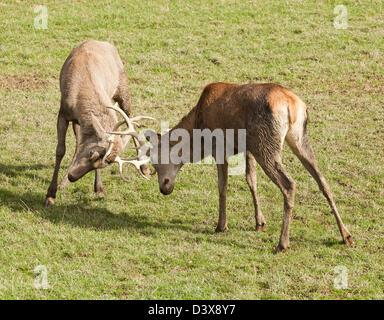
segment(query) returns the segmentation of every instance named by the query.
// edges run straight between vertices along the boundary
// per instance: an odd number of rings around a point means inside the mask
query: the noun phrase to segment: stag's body
[[[58,141],[56,151],[56,162],[53,177],[46,198],[46,206],[52,205],[56,196],[58,172],[61,161],[65,153],[65,138],[69,122],[71,121],[76,138],[76,150],[71,164],[59,187],[63,187],[70,181],[75,181],[91,170],[96,168],[94,188],[99,195],[103,194],[103,188],[99,170],[105,166],[102,159],[108,145],[106,131],[112,131],[117,121],[116,113],[111,108],[113,100],[118,103],[120,108],[129,116],[131,112],[131,103],[126,74],[121,60],[115,47],[109,43],[92,40],[87,40],[74,49],[67,58],[60,72],[60,81],[61,101],[57,124],[57,135]],[[112,162],[126,145],[131,136],[118,136],[114,137],[113,148],[107,159],[108,163]]]
[[[317,182],[320,188],[330,205],[345,243],[353,245],[351,235],[344,225],[339,215],[330,190],[325,179],[319,170],[309,140],[306,127],[307,121],[307,107],[299,97],[287,89],[277,84],[250,84],[240,85],[225,83],[213,83],[205,87],[196,106],[171,130],[166,135],[170,136],[175,129],[183,128],[189,131],[192,140],[192,129],[220,129],[224,130],[231,129],[246,129],[246,180],[252,194],[255,209],[256,229],[260,231],[265,229],[265,220],[261,212],[256,191],[256,161],[260,165],[269,178],[278,186],[284,197],[284,212],[282,230],[277,251],[283,251],[289,247],[289,227],[294,203],[295,183],[286,171],[281,159],[281,154],[284,141],[286,141],[295,154]],[[228,176],[228,162],[217,164],[219,193],[219,219],[216,231],[220,232],[227,229],[226,213],[226,196]],[[167,164],[154,164],[158,176],[160,191],[165,194],[172,193],[175,177],[182,164],[177,165]],[[235,154],[237,151],[237,139],[235,134]],[[189,145],[193,147],[193,141],[188,141]],[[212,154],[215,159],[215,146]],[[160,151],[162,143],[158,144]]]

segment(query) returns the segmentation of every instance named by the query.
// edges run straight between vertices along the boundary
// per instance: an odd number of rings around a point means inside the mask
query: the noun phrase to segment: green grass
[[[333,27],[335,1],[182,1],[39,1],[48,6],[48,30],[33,29],[33,1],[1,1],[0,13],[0,297],[4,299],[363,299],[384,299],[384,218],[383,155],[384,145],[384,70],[383,66],[384,6],[382,1],[342,1],[348,10],[348,29],[339,31]],[[266,233],[256,233],[252,201],[244,176],[230,176],[227,205],[229,232],[214,234],[218,213],[217,179],[215,165],[187,165],[180,171],[174,193],[166,198],[158,192],[157,180],[145,181],[129,167],[131,184],[120,181],[115,167],[106,168],[102,173],[106,194],[103,200],[92,193],[93,173],[58,193],[55,207],[46,209],[42,206],[53,171],[56,141],[55,125],[59,103],[58,75],[63,62],[73,47],[87,38],[111,41],[117,46],[129,78],[134,114],[147,114],[174,125],[196,103],[204,85],[212,81],[247,82],[278,82],[296,92],[310,107],[309,134],[321,168],[331,187],[342,218],[354,237],[357,248],[344,247],[326,201],[309,175],[289,150],[285,150],[284,161],[290,174],[297,181],[297,192],[291,231],[291,248],[284,254],[272,254],[280,233],[283,203],[280,192],[258,168],[258,191],[267,226]],[[37,265],[46,265],[50,289],[34,289],[34,269]],[[334,289],[335,266],[348,267],[348,289]],[[74,149],[74,138],[70,129],[61,177],[68,166]]]

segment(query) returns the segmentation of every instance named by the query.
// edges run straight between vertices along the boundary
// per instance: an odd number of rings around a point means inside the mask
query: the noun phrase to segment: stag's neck
[[[200,125],[198,117],[198,109],[196,105],[186,116],[183,117],[177,125],[170,130],[170,132],[171,132],[176,129],[182,129],[187,130],[190,134],[191,137],[194,129],[198,129]]]
[[[167,133],[169,141],[170,147],[171,149],[175,145],[179,143],[184,143],[189,144],[189,150],[190,148],[189,157],[189,162],[191,163],[201,161],[203,156],[202,154],[194,157],[193,142],[193,129],[202,129],[202,124],[199,112],[199,104],[193,108],[188,114],[181,119],[179,123],[175,126]],[[170,137],[172,132],[177,129],[182,129],[187,130],[189,139],[185,140],[183,138],[183,142],[180,142],[181,138],[177,141],[170,141]]]

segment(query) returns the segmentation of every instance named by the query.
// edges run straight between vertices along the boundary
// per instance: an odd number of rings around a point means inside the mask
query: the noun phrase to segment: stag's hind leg
[[[284,198],[284,211],[282,227],[279,243],[276,249],[277,252],[284,251],[289,247],[289,232],[295,194],[295,183],[286,171],[284,166],[281,161],[282,142],[284,139],[286,130],[286,126],[277,126],[272,124],[267,126],[264,129],[258,128],[257,134],[249,136],[248,141],[254,142],[247,145],[248,150],[251,152],[268,177],[278,186],[282,193]]]
[[[55,167],[52,179],[46,196],[45,205],[46,207],[50,206],[54,204],[57,190],[57,183],[58,173],[61,161],[65,154],[66,149],[65,142],[66,134],[68,126],[68,122],[60,111],[57,122],[57,135],[58,141],[56,149],[56,160]]]
[[[338,227],[342,237],[345,244],[352,246],[354,246],[354,242],[350,233],[343,223],[337,209],[331,192],[326,180],[320,171],[318,166],[312,149],[309,140],[306,130],[306,126],[305,125],[300,128],[292,128],[288,133],[286,137],[287,142],[290,147],[294,153],[299,159],[312,176],[316,181],[320,189],[327,200],[337,221]]]
[[[252,194],[255,212],[256,226],[256,231],[264,231],[266,223],[263,215],[260,209],[259,203],[257,195],[257,188],[256,165],[256,161],[254,157],[251,152],[247,151],[246,156],[246,179],[249,187]]]
[[[280,152],[275,154],[270,154],[268,158],[260,157],[257,158],[258,162],[261,166],[269,178],[278,186],[282,193],[284,198],[284,211],[282,227],[279,243],[276,249],[277,252],[285,251],[289,246],[289,235],[290,225],[293,207],[294,206],[295,188],[296,185],[293,179],[287,173],[284,166],[281,161]]]

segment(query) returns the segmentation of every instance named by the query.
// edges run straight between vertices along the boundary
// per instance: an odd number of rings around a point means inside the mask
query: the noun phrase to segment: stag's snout
[[[73,172],[68,172],[68,179],[71,183],[76,181],[83,177],[86,174],[93,169],[88,169],[84,170],[85,169],[81,168],[82,170],[77,170]]]
[[[71,183],[74,182],[78,180],[78,178],[77,178],[71,174],[69,172],[68,175],[68,179]]]
[[[174,188],[174,184],[173,182],[171,183],[169,179],[167,179],[167,178],[163,180],[159,187],[160,191],[163,195],[168,195],[172,193]]]
[[[84,159],[81,160],[77,162],[76,162],[69,168],[68,173],[68,179],[70,182],[74,182],[78,180],[88,173],[90,171],[94,169],[91,162]]]

